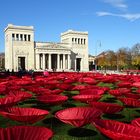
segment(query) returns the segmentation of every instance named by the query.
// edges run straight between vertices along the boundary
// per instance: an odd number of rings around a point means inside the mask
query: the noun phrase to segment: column
[[[65,54],[63,54],[63,70],[65,70]]]
[[[81,44],[83,44],[83,39],[81,37]]]
[[[81,58],[81,60],[80,64],[81,62],[80,67],[80,71],[83,71],[83,58]]]
[[[39,70],[40,66],[39,68],[40,64],[40,56],[37,52],[36,57],[36,69]]]
[[[43,66],[42,63],[43,65],[42,60],[43,62],[42,58],[42,53],[40,56],[40,69],[44,68],[41,66]]]
[[[42,57],[43,57],[42,60],[42,69],[45,70],[45,54],[43,52]]]
[[[63,69],[62,60],[62,53],[60,56],[60,69],[62,70]]]
[[[70,70],[71,69],[71,65],[70,54],[68,54],[68,62],[67,60],[68,64],[67,62],[68,70]]]
[[[60,54],[57,54],[57,70],[61,69],[60,68]]]
[[[76,57],[75,60],[75,72],[77,70],[76,67],[77,63],[76,65]]]
[[[51,54],[48,54],[48,57],[49,67],[47,68],[51,69]]]

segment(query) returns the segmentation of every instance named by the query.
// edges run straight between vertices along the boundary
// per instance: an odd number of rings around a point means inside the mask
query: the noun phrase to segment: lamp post
[[[97,44],[95,52],[95,70],[97,70],[97,61],[96,58],[97,60],[97,55],[98,47],[101,47],[101,42],[102,41],[98,40],[96,46]]]

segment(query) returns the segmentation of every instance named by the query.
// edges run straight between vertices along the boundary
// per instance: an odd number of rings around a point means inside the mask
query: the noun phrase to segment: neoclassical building
[[[12,24],[8,24],[4,31],[5,33],[5,69],[9,69],[11,72],[12,68],[14,71],[18,71],[20,68],[28,70],[32,69],[38,71],[47,69],[50,70],[55,69],[56,71],[60,71],[64,70],[67,71],[72,70],[87,71],[89,70],[88,61],[88,32],[84,32],[69,30],[63,33],[61,33],[61,41],[60,43],[48,42],[36,42],[34,39],[34,27],[32,26],[17,26]]]

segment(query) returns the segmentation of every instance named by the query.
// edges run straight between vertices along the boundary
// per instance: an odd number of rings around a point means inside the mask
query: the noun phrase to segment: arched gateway
[[[32,69],[38,71],[47,69],[50,70],[62,71],[63,70],[68,71],[72,69],[73,70],[88,71],[88,32],[81,32],[77,31],[69,30],[63,33],[61,33],[61,41],[60,43],[48,42],[35,42],[34,39],[34,30],[33,26],[18,26],[10,24],[8,24],[4,31],[5,31],[5,68],[11,70],[17,71],[22,68],[28,70]]]

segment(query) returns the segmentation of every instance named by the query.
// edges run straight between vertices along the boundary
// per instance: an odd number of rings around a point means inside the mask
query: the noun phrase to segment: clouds
[[[121,13],[119,12],[120,14],[117,14],[113,12],[109,12],[103,11],[96,12],[96,15],[100,17],[107,16],[119,17],[123,18],[132,22],[133,21],[140,19],[140,13],[129,13],[128,10],[128,6],[126,2],[126,0],[103,0],[101,1],[107,4],[111,5],[111,6],[116,8],[119,9],[120,12],[121,9]],[[125,9],[125,13],[124,11]]]
[[[103,0],[103,2],[107,3],[115,7],[123,9],[127,9],[128,5],[126,4],[124,0]]]
[[[101,17],[104,16],[109,16],[120,17],[126,19],[130,21],[134,21],[138,19],[140,19],[140,13],[132,14],[118,14],[107,12],[102,11],[100,12],[95,13],[98,14],[96,15]]]
[[[115,14],[107,12],[102,11],[100,12],[96,12],[97,16],[115,16]]]

